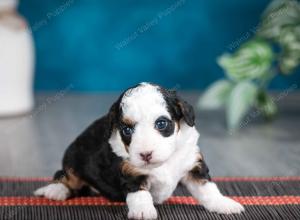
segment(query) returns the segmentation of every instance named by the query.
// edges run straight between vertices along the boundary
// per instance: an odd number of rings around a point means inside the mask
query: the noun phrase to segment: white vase
[[[34,62],[34,53],[32,36],[24,19],[17,14],[16,10],[17,0],[0,0],[0,116],[7,116],[26,113],[31,111],[33,107],[33,84]]]

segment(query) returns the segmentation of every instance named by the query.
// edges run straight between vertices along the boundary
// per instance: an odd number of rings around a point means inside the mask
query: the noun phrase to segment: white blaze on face
[[[169,114],[167,110],[167,106],[163,96],[159,91],[157,86],[145,83],[142,83],[137,87],[130,90],[125,93],[121,103],[122,110],[123,112],[123,116],[132,120],[136,122],[139,122],[145,118],[149,120],[156,116],[157,117],[161,116],[162,114],[168,116]]]
[[[142,83],[141,85],[126,92],[122,100],[121,105],[123,114],[123,118],[129,119],[135,123],[134,132],[131,139],[131,142],[129,146],[129,158],[132,163],[137,166],[142,166],[146,164],[141,158],[140,153],[148,152],[152,152],[152,158],[151,163],[158,164],[163,162],[168,159],[175,149],[175,135],[173,134],[168,137],[163,137],[155,128],[155,122],[161,115],[171,119],[171,115],[167,110],[167,105],[158,87],[147,83]]]

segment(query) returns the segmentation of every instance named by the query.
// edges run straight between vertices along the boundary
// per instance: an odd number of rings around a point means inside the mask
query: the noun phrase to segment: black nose
[[[140,153],[140,155],[143,161],[148,162],[152,159],[152,152],[143,152],[145,153]]]

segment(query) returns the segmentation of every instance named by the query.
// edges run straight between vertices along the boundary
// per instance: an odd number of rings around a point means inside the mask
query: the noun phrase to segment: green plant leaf
[[[280,37],[278,41],[280,45],[282,50],[279,59],[279,63],[281,72],[285,74],[291,73],[300,63],[300,26],[297,27],[286,27],[282,29]],[[300,21],[299,24],[300,25]]]
[[[261,40],[252,40],[246,43],[233,54],[225,54],[221,56],[218,60],[218,64],[224,69],[228,76],[230,78],[236,81],[248,80],[253,79],[257,79],[261,77],[266,74],[269,70],[272,64],[273,58],[274,57],[272,49],[269,43]]]
[[[229,96],[228,102],[227,105],[227,113],[226,111],[228,127],[230,131],[234,131],[237,130],[243,118],[255,102],[256,97],[257,93],[257,89],[256,85],[249,81],[244,81],[239,83],[238,83],[232,90]]]
[[[294,27],[299,26],[300,20],[300,5],[299,1],[291,0],[273,0],[264,12],[262,16],[261,22],[257,32],[258,36],[268,39],[275,40],[275,41],[279,39],[281,34],[282,28],[287,27]]]
[[[211,85],[201,97],[198,102],[198,107],[201,109],[216,109],[222,107],[227,99],[230,92],[233,86],[231,82],[227,80],[219,80]]]
[[[265,92],[267,91],[262,90],[258,92],[257,97],[256,103],[257,107],[263,114],[266,119],[270,120],[274,118],[274,117],[277,113],[277,107],[271,96],[270,96]]]
[[[280,55],[278,61],[281,73],[286,74],[292,73],[295,68],[300,64],[300,2],[293,0],[274,0],[267,8],[263,14],[261,23],[258,29],[257,36],[261,37],[265,39],[270,40],[278,44],[280,48]]]

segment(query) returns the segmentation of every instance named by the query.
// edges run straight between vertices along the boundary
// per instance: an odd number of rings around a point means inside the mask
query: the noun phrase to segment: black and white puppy
[[[240,213],[244,210],[243,206],[231,199],[223,196],[218,189],[215,183],[211,182],[208,169],[197,145],[199,134],[195,128],[193,107],[178,97],[175,91],[169,91],[159,86],[147,83],[142,83],[125,91],[113,105],[107,115],[97,120],[84,131],[69,147],[66,151],[63,160],[63,168],[55,174],[53,183],[34,191],[36,196],[43,196],[55,200],[63,200],[75,195],[79,195],[82,190],[88,188],[93,189],[112,200],[126,201],[129,210],[128,217],[136,219],[157,219],[157,212],[153,203],[162,203],[171,196],[178,183],[181,182],[202,205],[210,211],[227,214],[234,213]]]

